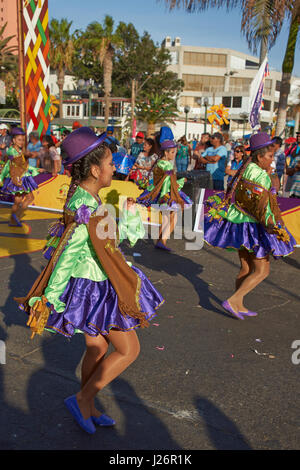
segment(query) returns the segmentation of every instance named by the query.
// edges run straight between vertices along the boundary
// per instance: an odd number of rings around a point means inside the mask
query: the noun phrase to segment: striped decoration
[[[48,130],[50,122],[50,109],[51,105],[49,85],[50,73],[49,50],[50,43],[49,39],[48,18],[48,0],[24,0],[23,7],[23,19],[24,49],[25,94],[26,126],[28,134],[34,130],[39,132],[39,136],[44,135]]]

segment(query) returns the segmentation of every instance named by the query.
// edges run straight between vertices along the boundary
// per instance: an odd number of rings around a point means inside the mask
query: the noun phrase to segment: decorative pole
[[[25,78],[24,55],[24,44],[23,21],[23,0],[16,0],[17,6],[18,42],[18,48],[19,70],[19,82],[20,92],[19,99],[21,122],[21,126],[24,130],[27,135],[26,122],[26,109],[25,86]]]

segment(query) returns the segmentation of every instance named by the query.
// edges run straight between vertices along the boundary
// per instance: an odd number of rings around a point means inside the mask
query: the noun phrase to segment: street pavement
[[[221,302],[230,296],[238,268],[237,253],[205,247],[189,251],[185,250],[185,241],[171,239],[169,245],[174,252],[167,253],[154,249],[152,240],[140,240],[134,248],[122,245],[127,259],[143,270],[166,300],[149,328],[138,330],[141,346],[140,356],[123,374],[98,394],[98,405],[101,410],[115,419],[117,423],[114,428],[100,428],[91,436],[84,433],[76,424],[65,407],[64,398],[79,391],[80,365],[84,350],[84,337],[78,333],[71,340],[48,332],[31,340],[24,312],[18,310],[13,297],[25,295],[45,264],[41,252],[27,252],[0,259],[0,339],[6,343],[6,362],[0,365],[0,450],[39,450],[212,450],[299,449],[299,381],[300,365],[292,362],[292,354],[300,359],[292,345],[295,340],[300,340],[299,317],[299,283],[300,249],[284,260],[272,260],[270,277],[248,295],[246,302],[248,308],[259,312],[259,316],[241,321],[230,317],[221,307]],[[30,220],[31,234],[18,237],[26,244],[26,239],[42,239],[46,237],[48,223],[54,220]]]

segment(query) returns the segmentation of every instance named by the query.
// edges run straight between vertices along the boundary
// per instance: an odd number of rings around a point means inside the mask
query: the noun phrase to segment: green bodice
[[[107,276],[97,257],[89,237],[87,226],[85,223],[79,223],[75,229],[69,242],[65,249],[60,256],[49,280],[48,286],[45,290],[44,294],[57,312],[63,312],[65,308],[65,304],[58,299],[64,291],[71,277],[89,279],[96,282],[105,281]],[[136,243],[139,238],[143,238],[145,231],[138,209],[134,209],[134,212],[124,210],[120,216],[119,229],[120,242],[126,238],[128,238],[132,246]],[[68,209],[75,213],[83,206],[89,209],[91,213],[95,212],[99,206],[99,202],[90,194],[82,188],[78,187],[68,204]],[[34,297],[29,302],[31,307],[38,298]]]

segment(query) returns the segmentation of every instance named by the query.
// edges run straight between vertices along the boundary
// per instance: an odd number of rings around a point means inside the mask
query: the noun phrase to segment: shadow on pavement
[[[7,326],[17,325],[26,326],[27,317],[26,313],[19,309],[17,303],[14,299],[14,297],[21,297],[26,295],[39,275],[42,269],[38,270],[32,267],[30,256],[27,254],[20,254],[18,255],[10,256],[10,260],[15,263],[14,269],[10,276],[8,285],[9,291],[4,305],[0,306],[1,310],[4,315],[4,321]]]
[[[199,305],[206,310],[211,311],[232,319],[232,317],[211,303],[213,301],[220,305],[221,301],[210,289],[209,285],[201,277],[203,270],[203,266],[199,263],[197,263],[188,258],[179,255],[175,252],[169,253],[162,250],[155,249],[153,242],[154,241],[149,240],[137,243],[143,243],[135,247],[134,250],[137,251],[140,249],[144,251],[142,261],[140,266],[142,271],[144,266],[149,269],[159,272],[163,272],[170,276],[175,277],[179,274],[185,277],[191,284],[193,286],[199,297]],[[122,251],[127,255],[131,255],[132,251],[126,243],[122,247]]]
[[[251,450],[251,447],[236,425],[219,409],[208,399],[199,396],[195,398],[195,406],[201,418],[204,422],[207,430],[207,434],[215,450]]]
[[[168,429],[157,416],[153,410],[149,409],[145,403],[139,398],[135,392],[134,387],[125,380],[119,377],[111,383],[110,387],[114,394],[114,398],[119,406],[123,416],[124,426],[123,437],[119,436],[118,449],[141,449],[146,450],[161,449],[180,450],[181,448],[177,442],[173,438]]]

